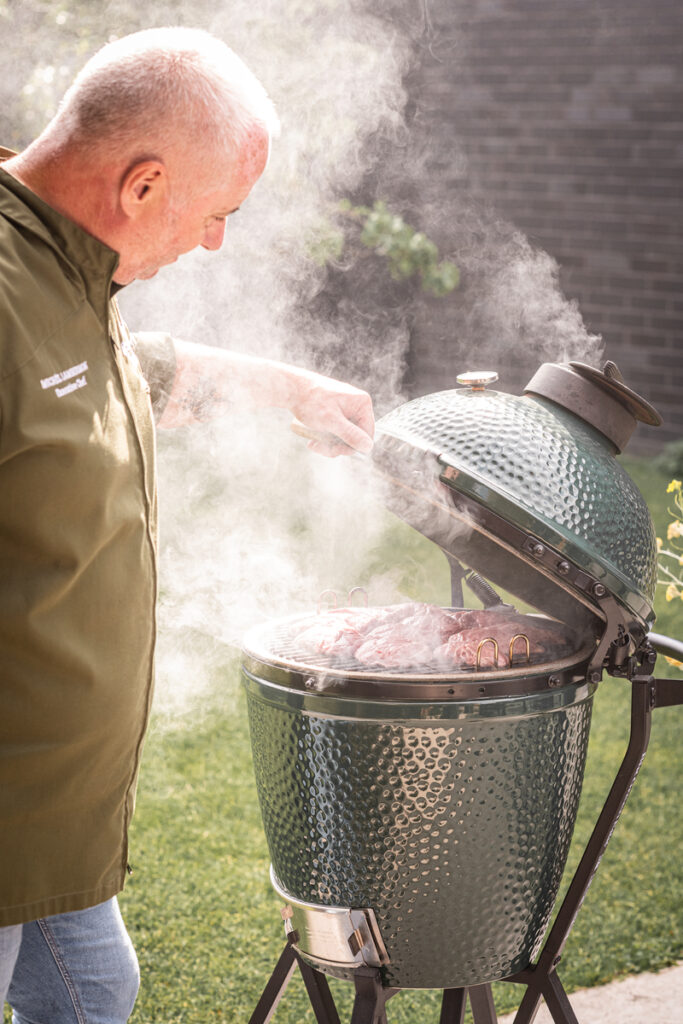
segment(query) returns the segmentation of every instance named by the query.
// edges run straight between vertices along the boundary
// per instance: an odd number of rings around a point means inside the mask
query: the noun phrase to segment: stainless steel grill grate
[[[362,662],[350,655],[318,653],[301,644],[299,637],[309,627],[318,622],[321,616],[304,614],[282,619],[261,625],[248,634],[244,642],[244,652],[253,657],[295,672],[344,678],[429,681],[467,680],[471,682],[507,679],[528,675],[531,666],[534,671],[555,672],[574,666],[589,656],[595,648],[595,642],[592,638],[582,643],[577,639],[570,651],[564,649],[561,656],[551,659],[535,656],[529,649],[525,634],[517,634],[512,651],[512,667],[470,668],[448,670],[442,665],[433,663],[411,664],[398,668],[387,668]],[[494,645],[498,652],[498,644],[493,636],[480,642],[477,659],[481,664],[481,654],[487,645]],[[493,625],[497,610],[489,610]],[[545,620],[542,616],[536,616],[541,623]]]

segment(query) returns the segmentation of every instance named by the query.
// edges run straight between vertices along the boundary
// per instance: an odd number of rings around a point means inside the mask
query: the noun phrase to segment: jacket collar
[[[119,254],[52,207],[2,168],[0,163],[0,214],[24,230],[32,233],[56,251],[75,273],[82,283],[86,298],[100,316],[105,315],[112,290],[112,276],[118,264]],[[9,157],[11,152],[0,147],[0,161]]]

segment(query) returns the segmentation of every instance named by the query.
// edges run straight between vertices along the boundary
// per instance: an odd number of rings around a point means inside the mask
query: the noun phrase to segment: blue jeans
[[[132,1011],[139,985],[139,973],[136,955],[120,914],[116,898],[86,910],[53,916],[21,925],[0,928],[0,1010],[6,998],[13,1010],[13,1024],[125,1024]]]

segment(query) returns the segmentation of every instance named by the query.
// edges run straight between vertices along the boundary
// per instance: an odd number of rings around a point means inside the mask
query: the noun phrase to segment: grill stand
[[[631,719],[629,743],[616,777],[536,964],[502,981],[527,986],[513,1024],[531,1024],[543,999],[555,1024],[579,1024],[556,971],[569,934],[637,776],[649,743],[652,712],[656,707],[683,705],[683,686],[677,681],[654,678],[651,674],[657,655],[652,645],[645,640],[624,666],[612,666],[609,674],[629,678],[631,682]],[[299,967],[318,1024],[341,1024],[326,976],[303,961],[294,947],[295,933],[288,936],[287,944],[248,1023],[269,1024],[295,969]],[[354,970],[355,998],[350,1024],[387,1024],[385,1004],[400,989],[382,988],[380,969],[365,967]],[[444,989],[439,1024],[463,1024],[468,997],[471,1006],[474,1024],[498,1024],[490,983],[467,988]]]

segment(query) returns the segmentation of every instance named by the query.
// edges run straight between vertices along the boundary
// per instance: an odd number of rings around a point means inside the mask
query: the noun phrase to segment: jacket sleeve
[[[136,353],[144,376],[149,384],[154,415],[156,422],[160,420],[173,388],[176,370],[176,356],[174,344],[170,335],[160,332],[140,332],[133,335]]]

